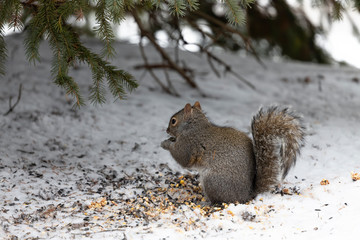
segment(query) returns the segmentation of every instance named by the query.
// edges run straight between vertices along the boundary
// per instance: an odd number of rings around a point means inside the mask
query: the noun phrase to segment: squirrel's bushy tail
[[[257,193],[268,191],[273,186],[281,182],[286,176],[290,168],[295,164],[297,155],[300,151],[302,144],[303,146],[305,130],[300,117],[287,108],[271,107],[265,110],[260,109],[258,113],[253,117],[251,126],[254,144],[254,149],[256,161],[256,168],[255,189]]]

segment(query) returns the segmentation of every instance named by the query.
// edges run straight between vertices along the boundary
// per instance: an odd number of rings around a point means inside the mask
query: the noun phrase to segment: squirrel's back
[[[273,107],[266,110],[261,109],[253,118],[251,125],[252,129],[253,141],[244,133],[235,129],[227,127],[220,127],[210,122],[202,111],[200,103],[196,102],[193,106],[186,104],[184,108],[171,117],[166,132],[171,136],[160,144],[164,149],[169,150],[174,159],[182,166],[199,170],[201,181],[205,195],[212,203],[221,202],[246,202],[261,192],[267,191],[274,185],[278,184],[285,177],[289,170],[295,163],[296,157],[303,142],[304,134],[304,128],[299,117],[286,108]]]
[[[211,124],[211,126],[206,137],[202,136],[202,146],[204,149],[203,164],[199,169],[203,186],[207,196],[212,202],[234,202],[238,201],[243,203],[254,197],[254,187],[255,165],[252,140],[246,134],[231,127],[221,127]]]
[[[304,141],[305,129],[301,119],[298,115],[286,108],[271,107],[266,110],[262,109],[253,117],[251,127],[252,131],[256,164],[255,191],[259,193],[267,191],[273,186],[279,184],[286,176],[289,170],[296,162],[296,158]]]

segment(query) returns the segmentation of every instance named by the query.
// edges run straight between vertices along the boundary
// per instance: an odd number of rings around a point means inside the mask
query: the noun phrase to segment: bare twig
[[[177,40],[182,40],[184,45],[188,45],[192,44],[198,46],[200,50],[202,53],[206,53],[208,62],[211,68],[215,74],[219,77],[221,76],[220,74],[214,65],[212,60],[216,61],[219,64],[225,67],[225,72],[229,72],[242,81],[251,88],[255,90],[255,86],[243,77],[237,73],[233,71],[231,66],[207,49],[211,45],[205,46],[205,47],[199,44],[195,43],[188,43],[184,38],[180,30],[178,29],[177,28],[179,36]],[[187,19],[187,22],[198,31],[202,34],[203,37],[208,36],[213,42],[217,42],[215,41],[221,36],[214,36],[211,34],[204,32],[197,24],[193,22],[189,19]],[[175,40],[173,37],[171,38]]]
[[[207,54],[207,58],[209,65],[217,77],[221,77],[220,73],[219,73],[213,64],[212,59],[209,54],[208,56]]]
[[[213,42],[216,42],[220,37],[220,35],[218,35],[216,36],[208,32],[203,31],[198,25],[188,18],[186,18],[187,23],[195,29],[202,35],[202,36],[204,40],[205,36],[209,37]]]
[[[156,69],[171,68],[168,64],[159,63],[151,64],[150,64],[144,59],[145,64],[141,64],[133,66],[135,67],[133,68],[137,70],[140,69]],[[143,46],[140,47],[143,48]]]
[[[147,62],[148,63],[136,65],[135,64],[134,69],[169,69],[174,70],[169,64],[163,63],[159,63],[151,64]],[[192,73],[193,71],[192,69],[188,68],[184,68],[182,69],[186,72]],[[144,61],[145,63],[145,60]]]
[[[150,74],[153,78],[160,86],[166,93],[171,94],[172,94],[171,90],[163,84],[160,80],[152,70],[152,68],[147,68]],[[147,57],[145,53],[142,41],[142,39],[141,38],[139,45],[140,46],[140,50],[141,54],[146,66],[149,65]]]
[[[156,49],[160,54],[165,61],[182,77],[183,77],[190,86],[194,88],[198,88],[197,84],[187,75],[185,71],[176,64],[162,48],[156,41],[156,40],[153,35],[146,30],[143,25],[135,9],[131,12],[131,13],[140,30],[142,36],[146,37]]]
[[[204,31],[196,22],[192,21],[192,18],[185,18],[188,24],[198,31],[202,36],[205,44],[207,36],[213,42],[204,47],[203,44],[197,43],[190,43],[185,40],[179,23],[176,19],[168,22],[169,28],[164,28],[171,40],[176,43],[175,54],[175,61],[160,47],[152,33],[145,29],[135,8],[132,13],[132,14],[140,30],[141,36],[147,38],[163,58],[163,63],[149,64],[146,58],[144,58],[145,53],[143,49],[141,49],[145,64],[135,66],[135,69],[139,69],[144,68],[148,70],[157,83],[159,83],[165,92],[170,93],[170,92],[175,93],[176,92],[171,83],[167,70],[169,69],[175,71],[183,77],[190,85],[194,87],[195,82],[193,82],[193,70],[187,66],[183,60],[180,66],[179,51],[179,45],[182,44],[183,46],[192,45],[199,47],[201,53],[205,53],[207,57],[207,60],[213,72],[219,77],[221,76],[217,64],[224,67],[225,71],[233,75],[252,89],[256,87],[249,81],[234,71],[232,67],[213,53],[208,48],[218,40],[224,34],[228,35],[235,34],[239,35],[241,37],[249,52],[252,52],[257,59],[259,63],[265,66],[258,57],[251,45],[247,37],[243,35],[240,31],[222,22],[215,18],[204,13],[195,12],[207,21],[225,29],[224,33],[217,34],[217,35]],[[159,79],[152,70],[156,69],[163,69],[166,76],[167,86],[159,80]],[[158,17],[162,17],[157,15],[151,15],[151,19],[156,22]],[[166,19],[162,19],[163,23],[167,21]],[[142,44],[140,47],[143,48]]]
[[[5,114],[4,112],[3,116],[7,116],[8,114],[12,112],[19,102],[21,98],[22,88],[22,84],[19,85],[18,96],[17,100],[14,105],[11,104],[12,98],[11,96],[9,99],[9,109]]]
[[[166,68],[165,70],[164,68],[164,72],[166,80],[170,89],[172,89],[172,90],[176,97],[177,96],[179,97],[180,95],[180,93],[179,95],[173,86],[168,73]]]
[[[254,90],[257,88],[253,85],[253,84],[243,77],[234,71],[233,70],[231,66],[209,51],[205,48],[201,46],[199,46],[201,51],[207,54],[208,58],[209,60],[209,58],[217,62],[225,67],[225,71],[229,72],[235,76],[240,80],[242,81],[247,85]],[[215,68],[213,67],[212,67],[214,72]],[[217,71],[218,70],[216,70],[215,75]],[[209,65],[212,66],[212,64]],[[210,60],[209,63],[211,62]],[[219,74],[218,72],[217,74]]]
[[[247,37],[242,34],[244,33],[242,33],[236,29],[230,26],[211,16],[205,13],[200,11],[199,11],[194,12],[194,13],[210,22],[211,22],[228,31],[229,32],[236,34],[241,37],[246,45],[246,47],[248,47],[250,48],[250,52],[254,55],[258,62],[266,69],[266,65],[263,62],[258,55]]]

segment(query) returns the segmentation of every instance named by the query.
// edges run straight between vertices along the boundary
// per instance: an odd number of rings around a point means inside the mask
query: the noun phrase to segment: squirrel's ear
[[[202,110],[201,107],[200,103],[198,102],[200,101],[196,101],[193,106],[193,107],[199,109],[197,110]]]
[[[185,119],[189,118],[192,113],[192,108],[190,104],[188,103],[187,103],[184,108],[184,119]]]

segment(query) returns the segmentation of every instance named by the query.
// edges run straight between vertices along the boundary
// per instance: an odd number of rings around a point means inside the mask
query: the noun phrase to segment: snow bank
[[[177,98],[163,93],[147,72],[133,70],[133,66],[143,62],[137,46],[118,43],[114,45],[118,53],[114,63],[131,72],[139,81],[140,87],[124,101],[114,103],[109,95],[108,103],[101,107],[87,106],[74,111],[64,92],[53,84],[50,75],[51,53],[45,44],[41,45],[41,62],[31,67],[25,60],[21,35],[14,35],[6,39],[9,53],[7,73],[0,83],[0,113],[7,112],[9,98],[16,99],[19,83],[23,84],[22,99],[13,112],[6,116],[0,116],[0,235],[6,239],[54,238],[137,239],[237,239],[303,239],[307,238],[328,239],[350,238],[360,234],[356,217],[360,211],[360,181],[352,181],[350,172],[360,172],[360,93],[360,70],[346,67],[334,67],[285,61],[279,62],[265,61],[266,70],[250,57],[246,58],[224,53],[220,56],[232,66],[236,72],[255,85],[257,90],[251,89],[229,74],[222,78],[217,78],[203,58],[193,54],[181,53],[181,57],[195,70],[197,83],[201,86],[201,91],[189,88],[175,73],[170,76],[181,97]],[[215,124],[232,126],[248,132],[251,117],[259,107],[273,104],[290,105],[297,111],[303,114],[308,130],[305,147],[296,165],[285,180],[284,186],[290,190],[291,195],[270,193],[262,194],[246,205],[236,204],[208,208],[192,205],[190,201],[173,200],[176,204],[167,211],[159,208],[162,197],[169,193],[180,191],[179,198],[187,192],[196,195],[196,173],[183,170],[159,144],[166,136],[165,130],[170,116],[189,102],[193,103],[198,100],[209,117]],[[91,75],[87,67],[81,65],[71,73],[80,82],[80,86],[85,96],[91,81]],[[148,46],[147,53],[150,60],[158,60],[157,53]],[[146,203],[151,205],[153,212],[145,213]],[[88,45],[99,49],[99,43],[89,41]],[[138,210],[131,200],[144,206]],[[327,179],[330,184],[321,186],[322,179]],[[181,183],[183,176],[187,181]]]

